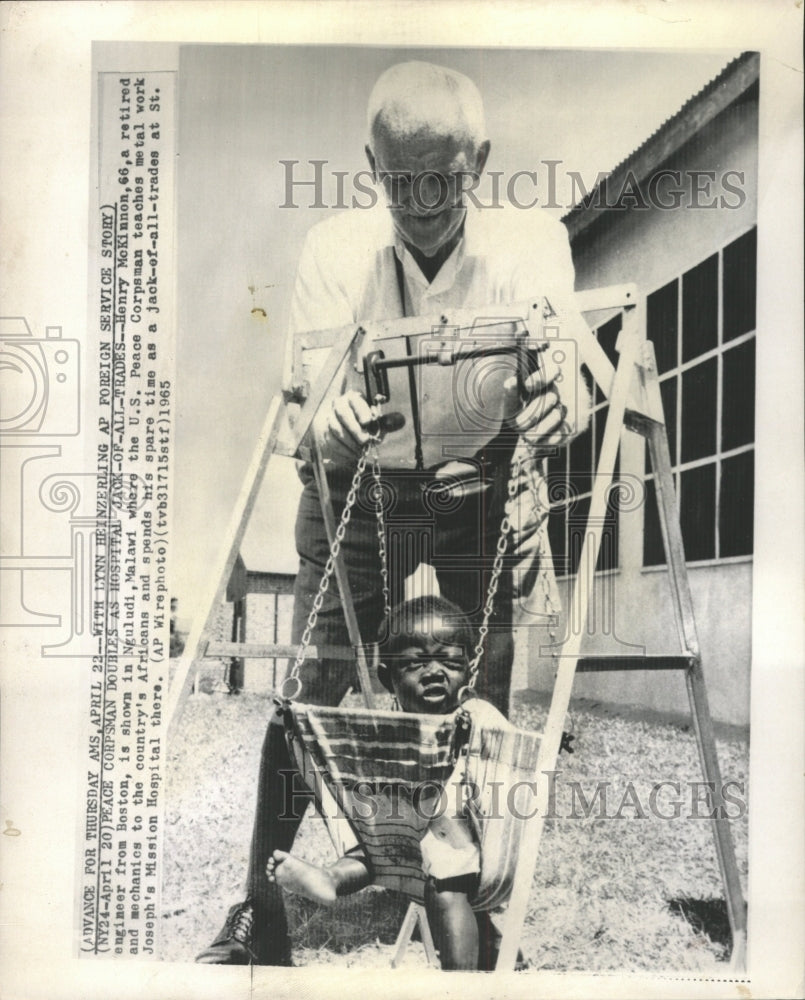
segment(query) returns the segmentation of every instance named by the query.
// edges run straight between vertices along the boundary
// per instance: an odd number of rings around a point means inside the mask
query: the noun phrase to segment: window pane
[[[597,339],[609,359],[613,365],[617,366],[619,356],[616,350],[616,344],[618,336],[622,327],[622,315],[618,314],[609,321],[597,329]]]
[[[682,306],[682,362],[688,361],[717,346],[717,318],[718,300],[717,296],[718,256],[714,255],[683,275]]]
[[[685,549],[686,562],[715,558],[715,464],[709,464],[682,472],[680,488],[680,519]]]
[[[754,457],[754,451],[749,451],[727,459],[722,464],[719,528],[720,536],[720,556],[725,557],[751,554],[753,550]]]
[[[601,447],[609,409],[608,405],[593,413],[594,435],[595,446],[594,455],[596,470],[600,459]]]
[[[566,572],[565,563],[565,526],[566,516],[564,508],[560,508],[550,514],[548,520],[548,534],[553,558],[554,572],[557,577],[564,576]]]
[[[755,338],[745,342],[725,352],[723,356],[722,450],[727,450],[754,442],[755,396]]]
[[[596,473],[600,462],[601,453],[601,449],[609,411],[608,405],[594,413],[595,462]],[[613,471],[616,478],[619,473],[620,449],[617,450]]]
[[[600,387],[593,377],[589,369],[586,365],[582,364],[581,369],[585,379],[586,384],[590,390],[590,394],[593,405],[598,405],[604,402],[606,398]]]
[[[674,281],[647,296],[647,337],[653,342],[659,373],[661,374],[677,365],[678,299],[678,281]]]
[[[573,505],[569,512],[568,519],[568,549],[567,572],[573,574],[577,573],[582,546],[585,540],[590,499],[586,497]]]
[[[679,464],[676,452],[676,426],[677,404],[676,396],[677,390],[677,378],[673,377],[660,383],[661,398],[666,425],[667,434],[672,465]]]
[[[716,451],[717,374],[717,361],[715,357],[684,372],[682,376],[682,426],[681,461],[684,463],[708,456]]]
[[[752,229],[723,250],[723,340],[727,341],[755,329],[756,319],[756,229]]]
[[[549,497],[553,484],[565,484],[567,481],[567,456],[570,449],[562,447],[555,450],[555,453],[549,456],[547,460],[547,478],[549,493]]]
[[[659,519],[656,502],[656,494],[653,480],[647,480],[645,484],[646,490],[644,512],[644,541],[643,566],[662,565],[666,562],[663,545]]]
[[[615,488],[610,490],[607,503],[600,548],[596,567],[597,571],[614,570],[618,565],[618,531],[619,527],[618,508],[618,490]]]
[[[569,447],[569,482],[573,491],[578,495],[590,489],[590,478],[593,467],[592,458],[592,427],[589,427],[585,432],[572,441]]]

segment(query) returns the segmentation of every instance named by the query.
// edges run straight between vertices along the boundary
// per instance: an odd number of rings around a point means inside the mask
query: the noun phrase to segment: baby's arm
[[[280,850],[275,850],[267,865],[267,877],[270,882],[277,882],[283,889],[324,905],[330,905],[340,896],[357,892],[371,883],[372,877],[364,855],[356,852],[345,855],[329,866],[317,866]]]

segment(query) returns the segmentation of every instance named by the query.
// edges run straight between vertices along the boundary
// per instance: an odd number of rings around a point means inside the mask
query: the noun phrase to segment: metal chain
[[[371,447],[376,446],[376,438],[366,442],[359,457],[341,515],[329,552],[329,556],[301,638],[294,663],[282,686],[289,680],[298,682],[294,693],[285,696],[290,700],[297,695],[301,689],[299,678],[299,671],[305,659],[312,634],[335,568],[335,562],[341,547],[357,496],[361,480],[365,471]]]
[[[387,618],[390,612],[390,594],[383,503],[383,488],[377,448],[378,437],[374,436],[367,441],[360,454],[320,583],[299,644],[294,664],[286,679],[298,682],[294,694],[287,696],[291,700],[301,689],[299,673],[306,656],[312,634],[335,568],[335,563],[356,501],[361,480],[369,463],[373,480],[373,497],[375,508],[384,612]],[[498,587],[512,527],[508,507],[516,501],[518,484],[523,463],[522,459],[515,454],[507,487],[507,508],[502,519],[478,637],[470,667],[469,689],[475,688]],[[549,570],[545,560],[541,559],[540,577],[543,589],[545,613],[553,618],[555,613],[550,596]],[[532,469],[526,469],[531,479],[531,489],[538,504],[539,495],[536,472]],[[555,629],[551,626],[549,630],[554,666],[558,659]]]
[[[369,454],[371,465],[371,471],[374,482],[373,489],[377,526],[378,548],[380,562],[381,584],[383,599],[384,617],[388,620],[391,610],[388,568],[383,503],[383,490],[376,438],[370,444]]]
[[[551,575],[553,571],[552,559],[548,560],[545,548],[541,541],[538,554],[540,561],[539,578],[542,589],[544,614],[548,620],[547,628],[550,645],[552,664],[555,677],[558,670],[558,652],[556,627],[555,623],[558,619],[559,608],[554,606],[551,594]],[[550,516],[550,504],[543,508],[539,493],[540,478],[536,471],[536,462],[529,470],[532,491],[535,499],[537,520],[541,517],[544,511],[546,519]],[[542,459],[541,478],[543,483],[547,483],[547,459]],[[547,537],[547,523],[543,529],[543,539]]]
[[[470,665],[470,676],[468,687],[474,690],[478,676],[480,663],[484,651],[486,638],[489,631],[489,622],[494,606],[494,601],[498,587],[512,526],[509,515],[509,507],[516,499],[521,466],[521,459],[515,454],[511,467],[507,490],[507,503],[501,523],[483,614],[482,622],[479,628],[478,639]]]
[[[554,573],[553,560],[547,558],[548,554],[544,542],[547,538],[547,524],[544,524],[539,545],[538,556],[540,560],[538,582],[542,589],[543,606],[549,643],[547,647],[550,653],[554,682],[558,673],[559,657],[556,626],[561,609],[554,606],[552,595],[552,574]],[[543,458],[539,465],[535,459],[528,468],[531,490],[535,500],[537,521],[544,514],[546,518],[550,516],[550,502],[543,504],[540,495],[540,483],[546,484],[548,479],[547,458]],[[573,753],[568,742],[573,740],[572,732],[573,726],[572,716],[568,710],[564,718],[569,731],[563,732],[562,747]],[[537,467],[541,468],[538,475]]]
[[[491,616],[502,570],[504,557],[508,547],[508,541],[512,526],[509,515],[509,507],[516,502],[518,483],[523,465],[523,460],[519,453],[519,442],[513,456],[507,490],[507,508],[501,523],[494,562],[487,593],[478,639],[470,665],[470,678],[468,687],[473,690],[477,680],[480,664],[489,630],[489,620]],[[545,342],[536,347],[536,352],[541,353],[548,349],[549,344]],[[539,503],[537,491],[532,477],[531,486],[535,499],[535,504]],[[533,475],[533,469],[525,470]],[[544,312],[544,318],[549,318]],[[550,309],[550,304],[545,301]]]

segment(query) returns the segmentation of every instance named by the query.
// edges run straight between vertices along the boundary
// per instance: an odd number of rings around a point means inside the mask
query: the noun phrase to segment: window
[[[753,545],[756,229],[751,230],[647,297],[647,337],[654,343],[687,561],[708,560],[752,555]],[[652,478],[648,476],[645,513],[644,566],[661,565],[665,562]]]
[[[553,507],[547,523],[556,576],[563,576],[576,573],[585,536],[595,473],[598,463],[609,408],[604,396],[596,385],[590,425],[584,434],[580,435],[566,448],[559,449],[557,454],[548,460],[548,486]],[[602,539],[596,569],[600,571],[616,569],[619,564],[618,541],[619,524],[618,511],[618,490],[611,490],[602,527]],[[616,341],[621,328],[621,315],[617,316],[593,331],[612,364],[617,364]],[[616,459],[615,474],[617,479],[619,459]]]

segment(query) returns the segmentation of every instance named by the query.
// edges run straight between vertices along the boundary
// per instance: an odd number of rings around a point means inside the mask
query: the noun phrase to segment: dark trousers
[[[443,489],[422,473],[384,471],[386,545],[392,606],[403,598],[403,581],[422,561],[434,566],[442,596],[458,605],[476,627],[480,624],[505,505],[510,453],[507,449],[483,465],[487,488],[473,495]],[[250,858],[248,893],[255,910],[254,951],[257,964],[289,965],[291,952],[281,890],[265,878],[266,863],[274,849],[290,850],[305,806],[301,782],[290,759],[279,715],[270,722],[262,750],[257,803]],[[364,479],[341,547],[363,642],[375,640],[383,621],[378,532],[370,477]],[[301,638],[329,553],[317,489],[311,477],[302,470],[306,483],[300,502],[296,526],[296,541],[301,561],[294,594],[293,642]],[[476,686],[477,692],[507,714],[513,654],[511,566],[505,565],[499,584]],[[358,686],[354,661],[306,660],[300,674],[303,683],[300,702],[337,706],[350,686]],[[313,644],[350,645],[340,599],[333,579],[310,639]],[[350,477],[336,474],[330,481],[336,523],[340,517]]]

